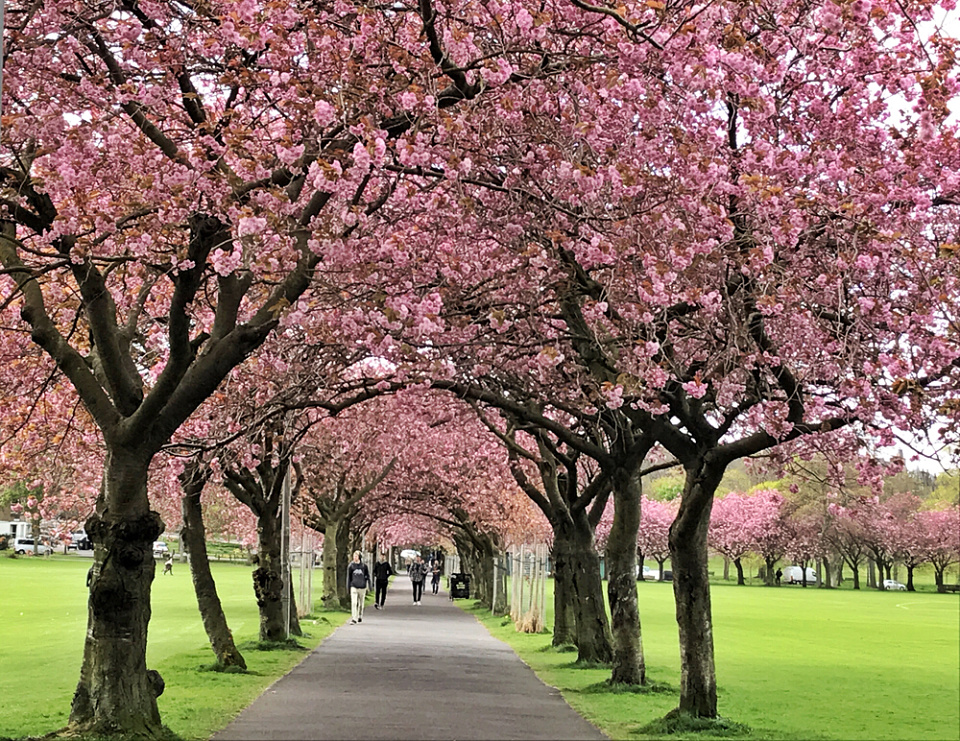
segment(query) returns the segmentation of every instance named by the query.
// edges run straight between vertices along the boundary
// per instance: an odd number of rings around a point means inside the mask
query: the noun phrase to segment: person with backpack
[[[408,574],[413,585],[413,597],[415,605],[420,605],[426,576],[426,566],[423,561],[422,557],[418,555],[415,560],[408,568]]]
[[[351,609],[352,615],[351,624],[361,623],[362,619],[365,596],[370,583],[370,577],[368,568],[361,560],[361,554],[358,550],[353,552],[353,561],[347,566],[347,584],[350,590],[351,598]]]
[[[375,609],[381,610],[384,606],[389,577],[395,573],[385,554],[381,554],[380,559],[375,565],[373,571],[375,590]]]

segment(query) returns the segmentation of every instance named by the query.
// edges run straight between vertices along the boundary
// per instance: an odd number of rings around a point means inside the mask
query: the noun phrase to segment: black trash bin
[[[470,590],[470,574],[456,573],[451,575],[450,580],[450,599],[468,599]]]

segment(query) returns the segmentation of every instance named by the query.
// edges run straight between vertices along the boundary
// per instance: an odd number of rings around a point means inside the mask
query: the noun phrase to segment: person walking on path
[[[426,567],[421,556],[417,556],[415,560],[408,568],[408,574],[413,586],[413,599],[415,605],[420,605],[426,576]]]
[[[441,568],[439,560],[434,560],[432,568],[432,594],[437,595],[439,587],[441,575]]]
[[[375,588],[375,609],[379,610],[383,609],[386,595],[389,577],[395,573],[387,558],[386,554],[381,554],[380,558],[374,566],[373,572]]]
[[[353,560],[347,567],[347,583],[350,589],[352,618],[350,624],[356,624],[362,622],[362,618],[365,596],[370,583],[369,571],[366,565],[361,562],[361,554],[359,550],[353,552]]]

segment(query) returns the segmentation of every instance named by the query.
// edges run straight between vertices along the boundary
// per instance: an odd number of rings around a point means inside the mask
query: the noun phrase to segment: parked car
[[[906,591],[906,586],[898,581],[891,579],[884,579],[883,582],[883,589],[889,591]]]
[[[659,573],[657,569],[653,569],[646,565],[642,566],[642,573],[639,564],[637,570],[637,576],[638,580],[648,580],[657,581]]]
[[[37,552],[41,555],[50,555],[53,551],[52,547],[44,543],[40,543],[39,548],[35,545],[34,539],[30,538],[16,538],[13,543],[12,547],[15,552],[20,555]]]
[[[785,566],[782,571],[781,583],[786,584],[802,584],[804,577],[804,573],[802,567],[798,566]],[[812,585],[817,584],[817,575],[813,568],[808,567],[806,570],[806,583]]]
[[[160,558],[165,557],[169,555],[169,550],[167,544],[163,541],[156,541],[153,546],[153,552],[154,556]]]
[[[68,550],[92,550],[92,544],[84,531],[79,531],[70,534],[70,540],[67,546]]]

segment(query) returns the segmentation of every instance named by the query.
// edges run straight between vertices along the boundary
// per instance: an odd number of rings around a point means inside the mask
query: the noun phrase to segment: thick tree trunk
[[[73,698],[69,724],[74,731],[93,736],[121,734],[131,737],[151,738],[162,732],[156,698],[163,692],[163,681],[158,673],[146,669],[147,630],[151,613],[150,593],[155,571],[152,544],[165,528],[160,516],[150,510],[147,494],[147,472],[150,456],[128,449],[109,449],[105,466],[103,491],[94,514],[86,521],[85,530],[94,545],[94,560],[89,575],[88,621],[80,679]]]
[[[260,626],[259,637],[261,641],[279,642],[287,638],[283,606],[283,577],[281,569],[280,540],[280,523],[275,506],[266,508],[258,519],[258,532],[259,562],[258,567],[253,573],[254,588],[260,615]]]
[[[774,567],[778,559],[777,558],[765,557],[765,563],[764,582],[766,586],[773,586],[776,584],[775,579],[775,571]]]
[[[669,543],[673,568],[673,580],[681,657],[681,681],[679,711],[696,717],[717,718],[717,695],[712,628],[711,600],[709,586],[707,536],[714,494],[723,473],[723,467],[718,465],[711,467],[702,460],[686,470],[686,481],[679,511],[669,530]]]
[[[731,560],[727,556],[723,556],[723,581],[730,581],[730,568]]]
[[[824,558],[822,562],[823,572],[822,570],[823,577],[818,584],[819,588],[833,588],[833,572],[829,558]]]
[[[853,573],[853,590],[860,590],[860,575],[858,566],[850,566]]]
[[[335,610],[341,607],[340,596],[337,586],[337,543],[339,528],[341,524],[338,520],[329,519],[324,530],[323,559],[323,581],[322,602],[325,609]]]
[[[907,580],[906,589],[911,592],[915,592],[914,579],[914,569],[915,567],[911,565],[907,565]]]
[[[191,575],[199,609],[204,627],[219,666],[225,668],[234,666],[246,671],[245,660],[237,648],[225,617],[210,568],[206,547],[201,505],[202,479],[194,478],[190,480],[181,478],[184,494],[182,501],[181,551],[189,552]]]
[[[506,615],[509,609],[508,603],[506,571],[502,552],[498,551],[495,555],[497,566],[495,574],[495,596],[492,610],[495,615]]]
[[[553,547],[551,553],[554,570],[554,623],[552,645],[557,646],[576,644],[576,613],[574,607],[575,596],[572,580],[573,576],[571,556],[572,546],[568,538],[555,531]],[[516,574],[512,578],[520,578]]]
[[[338,529],[336,540],[337,545],[336,556],[336,585],[341,607],[345,609],[350,609],[350,595],[346,580],[347,568],[352,556],[350,548],[350,523],[348,519],[342,521]]]
[[[737,557],[733,562],[737,570],[737,585],[741,586],[745,585],[745,580],[742,562],[741,558]]]
[[[641,513],[641,483],[629,472],[618,471],[619,475],[614,482],[614,517],[607,543],[606,560],[613,649],[612,684],[640,685],[645,683],[645,664],[643,654],[637,591],[637,539]]]
[[[486,538],[481,547],[481,558],[478,589],[478,597],[484,606],[492,610],[493,606],[494,561],[494,550],[491,543]]]
[[[572,521],[574,550],[571,555],[573,577],[572,581],[575,603],[578,658],[578,663],[598,663],[609,664],[613,659],[612,638],[604,602],[599,553],[596,548],[593,531],[585,512],[579,512]]]

